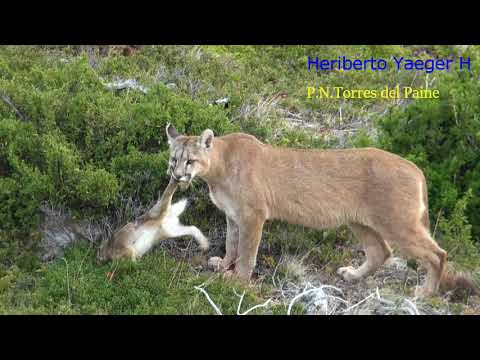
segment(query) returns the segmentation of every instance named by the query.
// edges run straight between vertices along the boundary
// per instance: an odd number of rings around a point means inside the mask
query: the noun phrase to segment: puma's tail
[[[447,268],[444,272],[441,278],[440,285],[440,291],[442,292],[453,291],[454,294],[475,295],[480,295],[480,287],[476,283],[470,274],[462,272],[457,272],[450,268]]]

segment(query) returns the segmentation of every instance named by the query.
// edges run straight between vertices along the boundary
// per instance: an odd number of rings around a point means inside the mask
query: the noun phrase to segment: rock
[[[228,108],[229,104],[229,98],[227,97],[219,99],[218,99],[211,102],[210,105],[222,105],[225,107],[223,108]]]
[[[148,89],[145,87],[141,85],[134,79],[128,79],[124,80],[120,80],[112,82],[106,83],[104,83],[104,86],[111,90],[117,90],[132,89],[140,91],[146,94],[148,93]]]

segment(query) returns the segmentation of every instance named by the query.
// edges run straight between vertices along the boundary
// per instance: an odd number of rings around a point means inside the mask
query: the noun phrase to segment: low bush
[[[42,201],[47,201],[73,210],[78,217],[93,217],[108,213],[114,206],[121,206],[122,199],[138,196],[145,202],[151,202],[167,182],[166,167],[168,148],[164,129],[167,123],[173,123],[181,133],[198,134],[206,128],[211,128],[218,135],[238,130],[238,126],[231,124],[222,108],[205,104],[176,94],[159,82],[151,84],[148,94],[132,90],[112,91],[106,88],[95,69],[90,65],[86,56],[62,59],[35,56],[35,52],[31,48],[7,47],[0,52],[0,93],[10,101],[0,101],[0,202],[1,230],[32,231],[40,221],[39,207]]]
[[[466,206],[466,218],[472,226],[473,241],[478,243],[480,239],[480,173],[480,103],[478,96],[480,89],[477,69],[471,73],[457,71],[447,74],[441,78],[436,86],[440,90],[441,98],[415,101],[406,106],[393,108],[378,121],[380,147],[405,157],[418,165],[426,175],[428,186],[431,222],[434,223],[440,210],[446,218],[453,214],[456,204],[470,190],[473,195]]]

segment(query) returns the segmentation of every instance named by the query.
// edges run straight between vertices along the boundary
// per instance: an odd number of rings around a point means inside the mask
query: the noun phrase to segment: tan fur
[[[456,272],[449,263],[445,268],[445,270],[442,276],[440,284],[440,289],[443,293],[448,291],[452,292],[454,296],[458,296],[463,297],[471,295],[480,295],[480,289],[479,287],[472,278],[471,273]]]
[[[154,206],[135,223],[129,223],[114,233],[113,237],[102,246],[99,250],[97,256],[98,261],[102,262],[124,258],[135,260],[143,255],[159,242],[170,238],[188,235],[193,236],[199,244],[202,250],[206,250],[209,246],[207,238],[203,235],[199,229],[193,226],[184,226],[179,223],[178,217],[171,205],[172,198],[178,186],[178,182],[171,178],[170,181],[162,196]],[[141,243],[146,238],[149,240]]]
[[[333,228],[347,223],[365,248],[366,260],[359,268],[342,267],[337,272],[347,280],[356,280],[376,271],[391,255],[390,245],[394,245],[406,255],[417,259],[428,271],[425,284],[416,292],[417,296],[432,295],[438,290],[447,255],[430,236],[429,229],[427,188],[425,178],[421,170],[411,162],[394,154],[374,148],[335,150],[304,150],[274,147],[260,142],[253,136],[241,133],[236,133],[214,138],[212,130],[205,130],[200,137],[179,135],[173,127],[167,125],[167,134],[171,150],[170,173],[188,185],[196,175],[208,183],[211,200],[227,217],[226,255],[223,259],[211,258],[209,263],[225,272],[234,266],[233,273],[243,279],[249,279],[254,269],[265,220],[277,219],[318,229]]]

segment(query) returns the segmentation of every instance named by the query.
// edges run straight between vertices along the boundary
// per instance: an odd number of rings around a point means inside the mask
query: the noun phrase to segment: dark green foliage
[[[461,268],[472,269],[478,268],[480,264],[480,248],[478,243],[474,244],[471,237],[471,230],[472,226],[468,223],[465,213],[467,205],[472,198],[472,192],[469,190],[455,205],[448,219],[440,214],[438,225],[439,234],[438,239],[443,248],[448,252],[449,259],[454,261],[456,265]]]
[[[473,195],[468,204],[466,212],[468,220],[472,227],[474,240],[478,242],[480,238],[480,172],[480,101],[478,96],[480,89],[477,70],[472,72],[452,72],[440,80],[437,85],[441,95],[440,99],[419,100],[404,107],[394,109],[378,122],[380,133],[380,146],[388,150],[403,156],[417,164],[426,174],[428,185],[431,220],[434,224],[440,209],[448,219],[461,197],[470,189]]]
[[[30,124],[23,124],[16,120],[5,119],[0,122],[0,163],[2,175],[0,179],[0,215],[2,219],[0,230],[23,230],[38,223],[39,217],[38,207],[53,191],[54,185],[48,181],[48,175],[39,171],[39,167],[42,163],[42,157],[40,153],[41,139]]]
[[[1,229],[19,229],[27,231],[39,223],[39,204],[45,200],[70,208],[83,217],[93,216],[107,212],[114,206],[120,206],[122,199],[138,196],[145,202],[151,201],[166,183],[166,173],[167,145],[164,130],[167,123],[173,123],[181,133],[198,134],[206,128],[212,128],[217,135],[239,129],[230,123],[220,107],[211,107],[177,95],[160,83],[152,84],[147,95],[132,90],[120,91],[110,91],[103,85],[102,80],[84,56],[63,59],[36,56],[32,48],[2,48],[0,65],[2,72],[0,79],[0,92],[8,96],[20,112],[20,116],[4,102],[0,102],[0,170],[1,176],[0,201]],[[119,58],[115,61],[129,62],[126,58]]]

